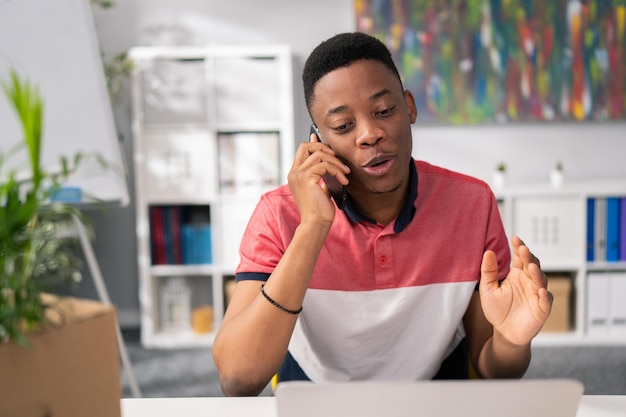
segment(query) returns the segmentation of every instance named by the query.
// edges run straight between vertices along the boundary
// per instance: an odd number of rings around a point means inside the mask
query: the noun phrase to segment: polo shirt
[[[338,210],[315,267],[289,346],[287,360],[295,363],[282,368],[294,370],[315,382],[358,380],[429,379],[435,377],[445,359],[461,345],[465,335],[462,320],[480,278],[480,266],[484,250],[492,249],[498,258],[498,279],[504,279],[510,268],[510,251],[495,198],[489,186],[481,180],[412,159],[409,180],[409,196],[398,217],[386,226],[360,215],[349,198],[345,210]],[[241,261],[236,271],[236,280],[267,280],[288,246],[299,223],[298,209],[288,186],[284,185],[262,196],[245,231],[240,248]]]

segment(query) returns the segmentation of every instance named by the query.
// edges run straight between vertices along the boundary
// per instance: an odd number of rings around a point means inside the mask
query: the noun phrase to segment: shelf
[[[494,188],[494,192],[497,198],[521,197],[526,196],[547,196],[551,197],[566,196],[578,196],[582,197],[591,196],[599,196],[620,195],[626,193],[626,179],[620,178],[607,178],[605,179],[582,180],[578,179],[569,181],[566,179],[564,183],[558,187],[554,187],[547,181],[528,181],[507,183],[504,187],[498,188]]]
[[[218,123],[215,127],[218,132],[223,133],[242,133],[249,132],[253,133],[260,132],[273,132],[280,131],[282,127],[279,120],[274,121],[263,121],[240,123],[235,122],[227,123]]]
[[[151,266],[150,271],[153,276],[192,276],[213,275],[217,273],[220,269],[216,264],[199,264],[197,265],[155,265]]]
[[[142,342],[143,344],[152,348],[165,348],[169,349],[178,348],[182,346],[193,348],[194,347],[211,347],[215,338],[215,332],[212,332],[204,334],[197,334],[190,330],[186,331],[178,331],[154,333],[141,337],[143,338]]]
[[[626,346],[626,337],[591,337],[572,331],[573,332],[561,333],[541,333],[533,339],[532,346],[605,346],[609,345]]]
[[[573,260],[564,260],[544,259],[540,257],[541,267],[544,272],[561,272],[576,271],[580,269],[582,264],[581,261]],[[531,251],[534,249],[530,246]]]
[[[557,296],[552,310],[568,307],[572,328],[569,332],[541,333],[533,343],[540,345],[626,345],[626,308],[622,308],[626,287],[626,261],[588,261],[587,257],[593,255],[604,259],[609,241],[608,237],[611,232],[615,243],[616,229],[612,229],[606,220],[594,215],[596,211],[608,217],[607,206],[595,204],[595,212],[591,211],[590,200],[611,197],[626,197],[626,180],[619,178],[609,178],[584,181],[567,181],[558,188],[552,187],[547,181],[511,184],[495,191],[507,236],[519,235],[540,260],[543,271],[547,273],[562,273],[571,278],[571,294],[557,306]],[[591,240],[588,227],[603,231]],[[563,314],[560,310],[560,328],[566,328],[562,321]]]
[[[626,271],[626,261],[619,261],[615,262],[590,262],[586,264],[587,271]],[[626,297],[626,293],[624,296]]]
[[[135,63],[132,79],[133,128],[138,260],[142,344],[147,347],[169,348],[211,346],[223,317],[226,303],[225,280],[233,278],[237,264],[239,244],[250,216],[262,193],[286,182],[294,152],[293,80],[291,51],[284,45],[263,45],[259,46],[159,47],[140,47],[131,49],[129,55]],[[213,328],[213,333],[199,334],[191,330],[193,323],[199,328]]]

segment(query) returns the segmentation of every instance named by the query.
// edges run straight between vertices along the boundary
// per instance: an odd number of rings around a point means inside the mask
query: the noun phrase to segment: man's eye
[[[395,106],[393,106],[379,112],[380,115],[387,115],[391,113],[395,108]]]
[[[333,130],[340,133],[347,130],[351,125],[351,123],[347,123],[347,124],[340,125],[335,127],[333,127]]]

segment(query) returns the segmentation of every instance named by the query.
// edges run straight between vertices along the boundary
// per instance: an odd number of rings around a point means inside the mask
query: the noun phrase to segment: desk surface
[[[205,417],[209,416],[232,417],[276,417],[275,397],[246,397],[236,398],[214,397],[203,397],[201,398],[150,398],[138,399],[130,398],[121,400],[122,417]],[[581,401],[577,417],[626,417],[626,396],[600,396],[584,395]]]

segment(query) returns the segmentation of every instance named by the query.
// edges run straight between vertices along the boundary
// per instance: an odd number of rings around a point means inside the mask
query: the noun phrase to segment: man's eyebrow
[[[385,88],[370,96],[369,99],[370,101],[374,101],[390,93],[391,92],[389,89]],[[342,105],[337,107],[329,109],[327,113],[328,114],[334,114],[339,113],[347,109],[348,105]]]
[[[329,109],[327,113],[328,114],[334,114],[339,113],[347,109],[349,107],[346,105],[342,105],[337,107]]]
[[[385,88],[369,97],[371,102],[390,93],[391,92],[389,89]]]

